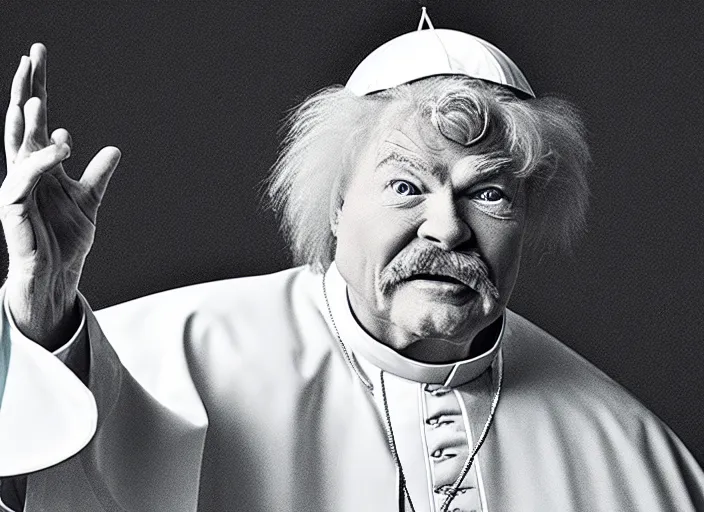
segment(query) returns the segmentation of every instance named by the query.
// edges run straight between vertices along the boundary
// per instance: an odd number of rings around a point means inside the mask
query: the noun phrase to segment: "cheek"
[[[373,275],[372,271],[377,250],[375,246],[376,241],[373,235],[372,228],[375,224],[376,213],[371,203],[352,193],[348,193],[338,218],[336,248],[335,258],[338,269],[344,278],[351,287],[359,292],[366,290],[370,284],[373,284]]]
[[[349,283],[356,282],[359,289],[360,280],[363,279],[365,288],[373,286],[379,273],[408,243],[414,236],[413,223],[407,213],[387,208],[372,200],[369,194],[356,194],[350,190],[345,200],[337,228],[337,241],[336,262],[339,270]]]
[[[490,218],[485,218],[480,221],[475,222],[475,234],[481,255],[489,267],[492,281],[497,287],[502,297],[502,301],[507,302],[516,280],[519,271],[525,228],[525,222],[523,216],[508,220],[501,220]]]

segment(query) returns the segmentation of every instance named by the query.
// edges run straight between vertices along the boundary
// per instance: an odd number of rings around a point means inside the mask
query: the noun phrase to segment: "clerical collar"
[[[503,316],[501,329],[493,346],[487,351],[478,356],[452,363],[434,364],[420,362],[407,358],[371,337],[359,324],[352,313],[347,294],[347,284],[333,261],[324,277],[330,311],[342,341],[355,354],[363,357],[376,366],[389,373],[413,381],[455,387],[470,381],[484,373],[491,365],[499,351],[505,328],[505,315]]]

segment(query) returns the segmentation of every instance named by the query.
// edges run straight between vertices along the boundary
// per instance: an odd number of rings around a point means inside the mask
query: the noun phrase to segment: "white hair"
[[[267,181],[269,204],[281,219],[281,225],[297,264],[308,264],[318,271],[325,271],[334,258],[335,240],[330,224],[331,212],[341,204],[346,178],[353,172],[357,155],[365,146],[389,105],[408,105],[430,120],[445,137],[463,145],[472,144],[472,148],[498,165],[509,164],[513,172],[525,181],[528,203],[526,242],[534,251],[568,246],[583,229],[588,200],[587,173],[591,161],[583,124],[575,107],[560,98],[520,99],[506,88],[466,77],[443,76],[429,78],[363,97],[357,97],[341,86],[328,87],[309,97],[290,114],[285,125],[286,133],[280,154]],[[488,121],[487,133],[480,137],[485,117]]]

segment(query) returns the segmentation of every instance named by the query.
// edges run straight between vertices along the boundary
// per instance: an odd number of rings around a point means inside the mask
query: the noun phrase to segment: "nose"
[[[469,225],[460,213],[454,200],[446,197],[438,197],[431,201],[426,201],[426,208],[424,217],[418,229],[418,236],[430,242],[447,251],[462,250],[472,238],[473,234]]]

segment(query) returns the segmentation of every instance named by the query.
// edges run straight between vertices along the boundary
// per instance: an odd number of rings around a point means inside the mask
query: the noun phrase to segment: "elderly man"
[[[120,156],[115,148],[102,149],[77,182],[67,177],[61,163],[70,155],[71,139],[65,130],[46,132],[45,48],[37,44],[20,63],[13,85],[5,132],[9,172],[0,192],[2,219],[10,254],[10,271],[5,287],[0,359],[0,468],[4,508],[30,511],[280,511],[704,511],[704,473],[671,431],[619,386],[553,338],[506,308],[518,272],[522,249],[569,243],[582,226],[586,200],[585,172],[590,160],[581,123],[570,105],[554,98],[537,98],[517,66],[494,46],[464,33],[434,29],[425,15],[429,28],[401,36],[376,50],[359,66],[346,86],[326,89],[306,100],[292,116],[284,148],[268,186],[300,267],[272,275],[210,283],[162,293],[93,313],[77,290],[83,263],[92,243],[97,209]]]

